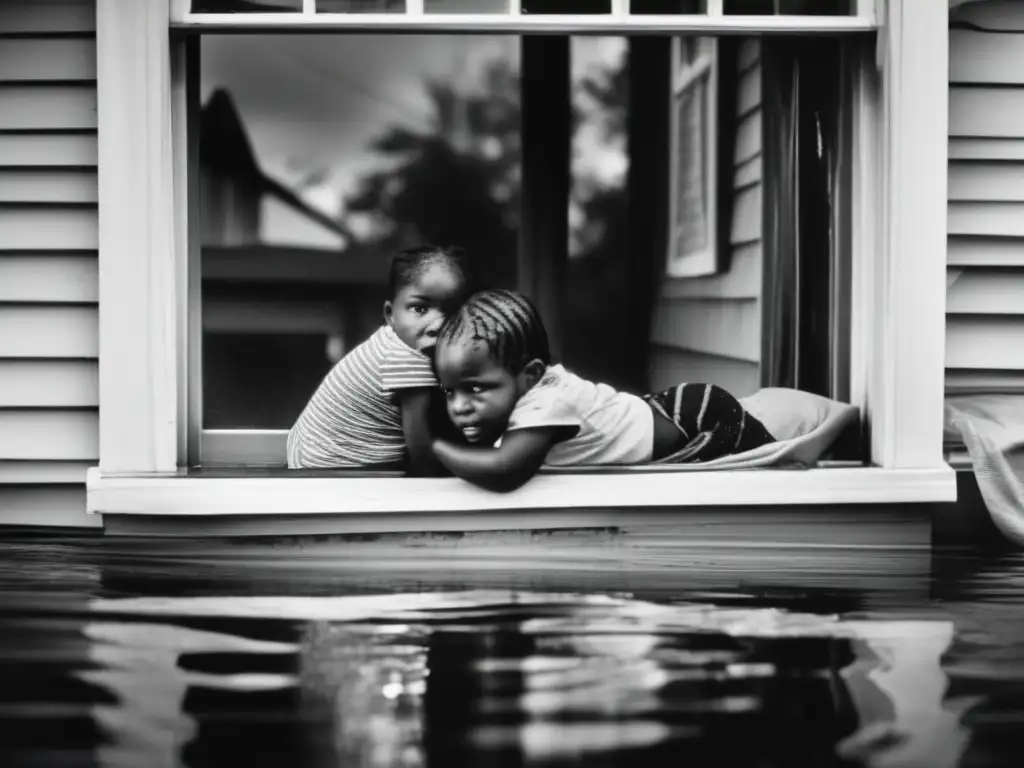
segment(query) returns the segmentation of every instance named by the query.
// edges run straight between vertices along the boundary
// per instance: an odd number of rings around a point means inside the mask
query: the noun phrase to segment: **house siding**
[[[98,261],[95,10],[94,0],[17,0],[0,3],[0,524],[97,527],[101,521],[85,514],[85,471],[98,462]]]
[[[1024,67],[1024,4],[1002,0],[970,3],[959,8],[951,18],[950,43],[950,107],[946,362],[946,389],[948,394],[985,391],[1024,392]],[[955,27],[959,21],[995,33]]]
[[[681,381],[701,381],[718,384],[741,397],[758,390],[761,335],[762,226],[761,91],[760,51],[757,41],[748,40],[739,48],[739,78],[736,94],[736,113],[739,117],[732,173],[721,172],[719,184],[731,184],[733,191],[733,209],[729,242],[725,246],[730,251],[729,270],[719,275],[696,278],[662,278],[652,326],[650,384],[654,391]]]

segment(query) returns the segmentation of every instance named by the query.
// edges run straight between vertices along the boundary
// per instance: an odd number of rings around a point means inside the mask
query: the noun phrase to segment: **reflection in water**
[[[1020,596],[1024,559],[934,567],[932,596],[856,614],[858,601],[762,590],[678,592],[676,597],[498,589],[436,589],[425,576],[415,590],[346,595],[321,572],[319,586],[284,579],[281,591],[306,594],[247,593],[240,577],[256,564],[225,564],[210,573],[195,597],[167,597],[196,575],[194,565],[138,558],[129,562],[137,573],[160,572],[167,581],[139,580],[131,590],[113,588],[128,565],[113,543],[109,561],[94,560],[73,548],[11,548],[0,542],[0,588],[6,612],[0,616],[0,763],[6,765],[193,766],[244,764],[379,766],[520,765],[747,765],[751,766],[864,765],[880,768],[1018,765],[1024,749],[1020,735],[1024,604]]]

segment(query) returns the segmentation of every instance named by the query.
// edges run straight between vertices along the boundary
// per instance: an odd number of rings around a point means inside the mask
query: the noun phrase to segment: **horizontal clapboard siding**
[[[750,39],[740,47],[735,112],[739,119],[732,168],[720,170],[719,184],[730,185],[733,191],[733,207],[728,247],[730,254],[728,271],[713,276],[663,280],[651,330],[651,387],[661,388],[677,380],[704,381],[718,384],[741,396],[758,389],[761,336],[762,228],[762,201],[761,112],[762,90],[759,45]]]
[[[98,223],[95,0],[9,0],[0,4],[0,167],[0,524],[96,526],[102,521],[85,514],[85,471],[98,462]]]
[[[951,17],[950,46],[950,110],[946,375],[947,393],[1024,391],[1024,66],[1024,3],[982,2],[964,4]],[[981,29],[957,28],[960,21]]]

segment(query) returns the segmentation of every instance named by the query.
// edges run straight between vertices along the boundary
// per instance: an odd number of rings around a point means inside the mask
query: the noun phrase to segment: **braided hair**
[[[444,265],[460,278],[467,288],[467,293],[473,290],[474,277],[468,256],[462,248],[455,246],[440,246],[428,245],[404,249],[392,257],[388,281],[390,294],[392,298],[402,289],[413,282],[428,269],[438,264]]]
[[[547,334],[539,313],[531,302],[523,295],[511,290],[499,289],[476,292],[454,313],[447,318],[439,331],[438,344],[451,344],[463,340],[480,341],[486,344],[490,356],[517,375],[530,360],[538,359],[546,365],[550,364],[550,354]]]

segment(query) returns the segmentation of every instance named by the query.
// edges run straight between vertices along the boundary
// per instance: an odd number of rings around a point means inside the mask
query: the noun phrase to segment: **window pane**
[[[569,15],[606,14],[611,12],[611,0],[522,0],[521,9],[523,14],[565,14]]]
[[[725,14],[748,15],[772,15],[776,14],[795,15],[851,15],[855,13],[854,0],[724,0],[723,7]]]
[[[706,13],[706,0],[631,0],[630,7],[630,13],[636,15],[659,15],[682,14],[701,14]]]
[[[405,0],[317,0],[316,7],[317,12],[324,13],[405,13]]]
[[[258,13],[281,12],[294,12],[302,10],[302,0],[192,0],[192,11],[198,13]]]
[[[490,286],[515,287],[519,167],[519,38],[512,36],[456,35],[204,35],[201,39],[200,192],[199,209],[202,263],[204,428],[289,428],[330,367],[381,326],[390,257],[404,247],[428,243],[460,245],[475,256],[482,282]]]
[[[683,255],[697,253],[707,248],[707,212],[705,168],[707,147],[707,81],[703,78],[688,89],[679,100],[677,119],[678,163],[679,182],[677,188],[676,224],[677,252]]]
[[[424,0],[424,13],[449,14],[501,14],[508,12],[508,5],[507,0]]]

